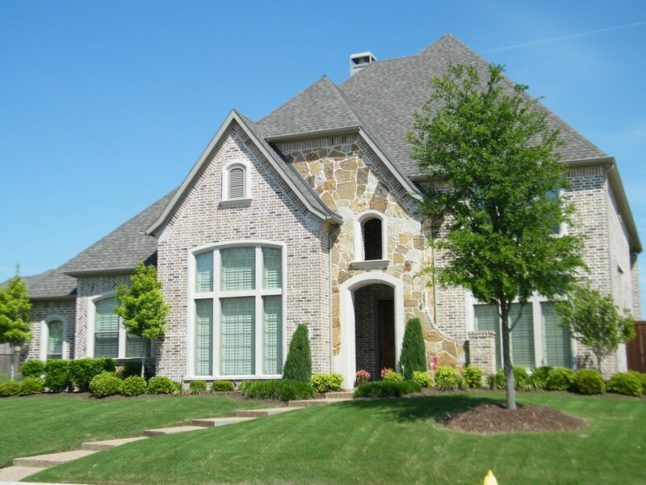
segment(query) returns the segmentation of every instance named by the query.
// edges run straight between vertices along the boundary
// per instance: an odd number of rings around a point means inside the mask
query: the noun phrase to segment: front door
[[[378,324],[377,328],[378,332],[378,356],[379,370],[386,368],[396,369],[395,337],[394,332],[394,304],[393,300],[378,300],[377,316]]]

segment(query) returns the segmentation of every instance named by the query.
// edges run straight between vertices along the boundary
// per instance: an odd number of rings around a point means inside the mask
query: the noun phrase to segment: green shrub
[[[141,395],[147,393],[147,384],[145,379],[138,376],[129,376],[124,379],[122,385],[121,390],[121,394],[128,397]]]
[[[463,376],[465,384],[468,388],[481,388],[483,384],[482,377],[482,372],[479,368],[469,365],[464,368],[463,372]]]
[[[96,398],[102,398],[113,395],[120,394],[122,390],[123,381],[113,373],[104,371],[92,379],[89,386],[91,394]]]
[[[312,375],[312,367],[310,346],[307,325],[303,324],[299,324],[296,329],[292,338],[283,371],[283,379],[300,381],[309,385]]]
[[[212,384],[211,389],[212,392],[230,392],[234,390],[234,386],[233,382],[229,381],[222,380],[218,381],[214,381]]]
[[[421,385],[414,381],[383,381],[373,381],[362,384],[355,390],[354,395],[355,398],[370,398],[393,397],[400,397],[403,395],[421,391]]]
[[[320,373],[312,376],[311,382],[313,387],[316,392],[320,393],[324,393],[332,391],[340,391],[343,381],[343,376],[340,374],[328,374]]]
[[[607,391],[632,396],[636,396],[638,397],[642,395],[642,383],[640,379],[631,373],[625,372],[627,373],[616,373],[610,378],[607,384]]]
[[[0,397],[9,397],[19,395],[21,386],[18,382],[14,381],[7,381],[0,383]]]
[[[506,377],[503,369],[499,369],[496,373],[488,376],[487,381],[488,385],[491,390],[502,390],[506,388]]]
[[[69,371],[70,379],[80,392],[87,392],[89,389],[90,383],[94,377],[104,372],[115,372],[116,364],[114,360],[110,358],[85,358],[69,361]]]
[[[45,373],[44,386],[51,392],[60,392],[68,389],[71,385],[69,370],[69,360],[51,359],[45,365]]]
[[[119,367],[118,374],[120,377],[124,379],[131,376],[141,376],[141,359],[131,360],[127,361]],[[154,376],[154,364],[150,363],[145,363],[144,368],[144,375],[145,379],[149,379]]]
[[[573,387],[574,391],[580,394],[601,394],[605,392],[605,382],[602,375],[599,371],[591,369],[583,369],[576,372]]]
[[[423,388],[433,388],[433,376],[426,371],[414,371],[412,375],[412,382],[419,384]]]
[[[635,371],[628,371],[628,373],[632,375],[636,378],[641,382],[642,390],[642,394],[646,396],[646,373],[642,373]]]
[[[181,393],[181,383],[178,391],[177,383],[166,377],[160,376],[156,376],[151,378],[148,382],[148,394],[170,394]]]
[[[453,367],[441,366],[436,370],[434,378],[436,388],[443,390],[455,390],[459,389],[463,387],[463,382],[461,377]]]
[[[39,394],[43,392],[44,385],[43,380],[39,377],[33,376],[25,377],[20,383],[20,388],[19,395],[25,396],[28,395]]]
[[[381,372],[381,379],[382,381],[393,382],[400,382],[404,380],[404,376],[400,373],[399,373],[392,369],[387,368],[383,368]]]
[[[549,370],[546,382],[546,389],[551,390],[566,391],[571,389],[574,383],[575,374],[573,370],[566,368],[556,367]]]
[[[402,345],[400,362],[405,380],[411,380],[414,372],[418,371],[427,372],[427,366],[425,345],[420,320],[417,318],[408,320],[405,331]]]
[[[242,387],[241,391],[246,398],[251,399],[271,399],[284,401],[304,399],[310,399],[314,397],[314,389],[311,384],[299,381],[283,379],[283,380],[250,381],[249,383]]]
[[[205,381],[201,380],[196,380],[189,383],[189,390],[190,394],[198,394],[207,391],[207,384]]]
[[[529,376],[526,369],[522,367],[513,367],[514,377],[514,381],[515,389],[521,391],[526,391],[534,389],[531,383]]]
[[[45,364],[43,361],[35,359],[25,360],[20,369],[21,374],[24,378],[29,377],[36,377],[40,378],[44,375],[45,369]]]
[[[553,367],[542,366],[544,367],[535,368],[529,378],[529,381],[532,387],[539,390],[547,388],[547,382],[549,373]]]

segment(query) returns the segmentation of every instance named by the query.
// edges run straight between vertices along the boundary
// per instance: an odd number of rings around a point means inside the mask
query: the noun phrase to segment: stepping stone
[[[144,431],[144,435],[149,437],[167,435],[185,432],[203,430],[206,428],[203,426],[183,425],[185,426],[179,426],[163,428],[153,429],[149,429]]]
[[[118,439],[106,440],[102,441],[88,442],[82,444],[80,449],[85,450],[102,451],[133,442],[139,441],[148,438],[144,436],[136,437]]]
[[[280,414],[298,409],[298,407],[276,407],[278,408],[256,409],[236,411],[236,417],[248,417],[252,418],[265,417]]]
[[[226,425],[238,423],[248,421],[256,418],[250,417],[221,417],[219,418],[211,418],[197,419],[192,421],[191,424],[195,426],[208,427],[213,427]]]
[[[94,454],[97,451],[87,450],[76,450],[71,451],[19,458],[15,458],[12,463],[17,466],[38,467],[50,467],[54,466]]]
[[[0,482],[18,482],[27,477],[34,474],[46,469],[47,467],[19,466],[8,466],[8,467],[0,469]]]

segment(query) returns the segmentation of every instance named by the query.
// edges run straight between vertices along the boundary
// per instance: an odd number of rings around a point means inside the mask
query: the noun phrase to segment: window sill
[[[250,197],[245,199],[238,199],[224,200],[220,201],[219,206],[221,208],[233,208],[250,207],[252,200]]]
[[[380,260],[356,261],[351,262],[349,266],[350,269],[377,270],[380,269],[386,269],[391,261],[384,259]]]

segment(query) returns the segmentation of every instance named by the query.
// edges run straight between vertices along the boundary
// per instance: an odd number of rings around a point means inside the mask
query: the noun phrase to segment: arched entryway
[[[354,276],[340,285],[340,316],[341,334],[340,353],[334,357],[334,370],[344,376],[344,388],[353,388],[356,371],[362,368],[369,371],[373,376],[378,376],[382,367],[398,367],[404,328],[403,282],[389,274],[375,271]]]

